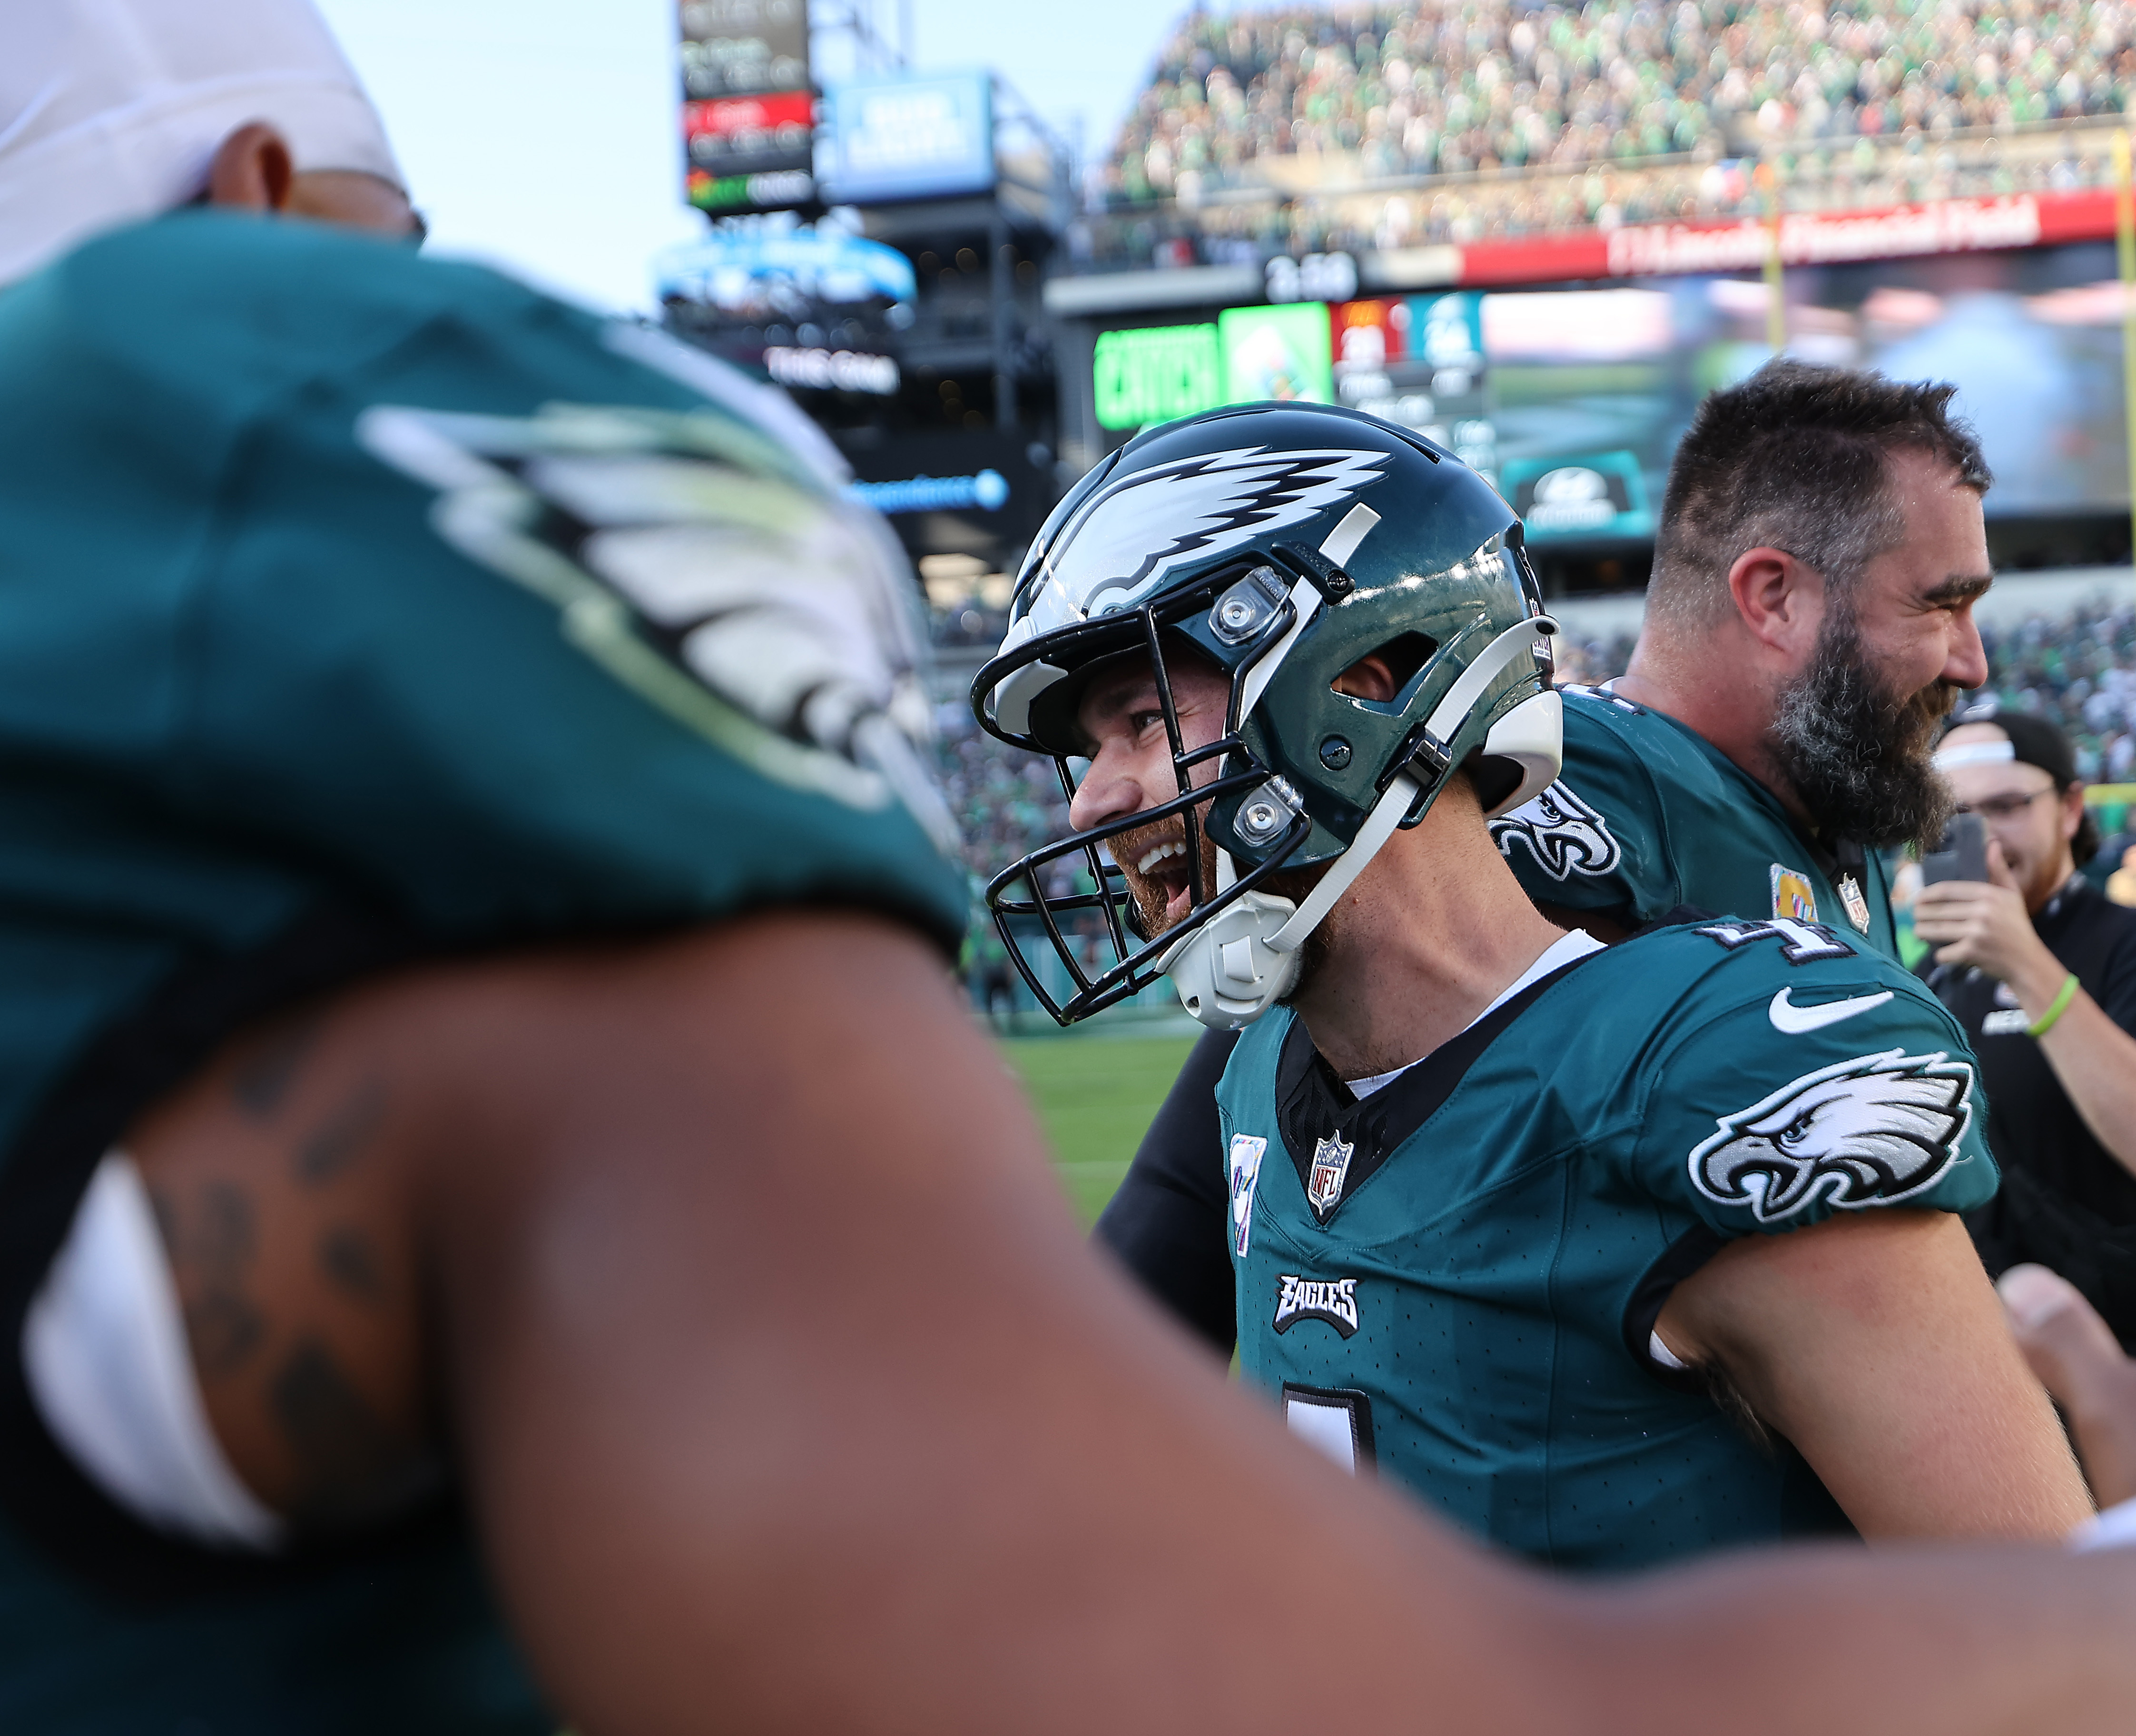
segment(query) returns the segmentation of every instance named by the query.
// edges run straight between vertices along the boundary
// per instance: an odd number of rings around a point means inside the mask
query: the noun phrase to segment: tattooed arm
[[[270,1045],[257,1041],[141,1129],[134,1147],[166,1201],[199,1354],[207,1320],[252,1311],[243,1355],[208,1383],[216,1426],[248,1483],[287,1512],[342,1517],[378,1496],[439,1431],[420,1394],[440,1390],[498,1581],[536,1669],[570,1723],[606,1731],[1159,1731],[1203,1726],[1289,1734],[1333,1717],[1390,1729],[1916,1731],[2120,1730],[2136,1690],[2136,1560],[2066,1562],[2047,1550],[1864,1559],[1810,1552],[1590,1593],[1551,1585],[1464,1544],[1381,1490],[1349,1483],[1289,1440],[1074,1236],[1025,1111],[924,946],[874,920],[794,915],[758,919],[663,946],[509,962],[379,985],[336,1005],[272,1104],[248,1105],[238,1078]],[[361,1120],[367,1131],[323,1177],[305,1173],[322,1129]],[[319,1424],[352,1394],[363,1453],[321,1451]],[[248,1200],[250,1233],[188,1243],[189,1225],[235,1219],[219,1185]],[[347,1283],[347,1233],[363,1238],[366,1282]]]
[[[376,994],[355,996],[330,1018],[308,1011],[242,1041],[192,1087],[145,1119],[128,1140],[143,1172],[172,1270],[209,1417],[240,1477],[301,1535],[337,1530],[387,1513],[436,1483],[439,1463],[429,1410],[406,1179],[410,1136],[405,1080],[389,1090],[385,1076],[398,1064],[373,1028],[385,1005]]]

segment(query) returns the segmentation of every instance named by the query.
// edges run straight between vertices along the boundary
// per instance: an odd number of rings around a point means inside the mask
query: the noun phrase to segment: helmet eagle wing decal
[[[1250,447],[1202,455],[1134,470],[1098,489],[1055,538],[1039,563],[1047,581],[1085,618],[1128,605],[1158,585],[1168,571],[1181,562],[1249,543],[1257,536],[1312,519],[1378,479],[1386,453],[1345,449],[1280,451]]]

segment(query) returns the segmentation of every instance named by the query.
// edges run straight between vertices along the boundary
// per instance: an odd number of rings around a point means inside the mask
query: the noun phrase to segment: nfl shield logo
[[[1340,1201],[1354,1145],[1342,1140],[1338,1133],[1322,1139],[1317,1142],[1308,1189],[1308,1202],[1318,1217],[1324,1220]]]
[[[1850,874],[1840,878],[1838,887],[1842,903],[1850,922],[1859,932],[1867,933],[1871,925],[1871,915],[1863,892],[1856,879]]]

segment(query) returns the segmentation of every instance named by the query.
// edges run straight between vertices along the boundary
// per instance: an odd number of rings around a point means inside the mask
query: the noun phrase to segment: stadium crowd
[[[1398,7],[1188,13],[1170,39],[1101,173],[1109,205],[1129,221],[1098,224],[1100,252],[1237,243],[1397,246],[1564,226],[1732,215],[1759,209],[1761,196],[1740,159],[1773,151],[1791,205],[1869,204],[2101,183],[2107,170],[2105,141],[2065,135],[2067,124],[2123,113],[2136,76],[2136,7],[2116,0],[2055,7],[1869,0],[1835,8],[1614,0],[1579,7],[1411,0]],[[1336,201],[1337,190],[1424,176],[1441,185],[1388,192],[1365,215]],[[1204,203],[1224,192],[1275,185],[1296,195],[1287,207]],[[1133,217],[1168,202],[1194,216],[1173,236]],[[2012,131],[2051,134],[2018,149]]]
[[[1133,199],[1227,185],[1260,157],[1355,151],[1367,178],[1546,163],[1561,167],[1706,149],[1719,157],[1759,139],[1806,142],[1991,127],[2120,112],[2136,72],[2136,7],[2113,0],[2054,7],[2018,0],[2009,7],[1876,0],[1832,8],[1684,0],[1672,8],[1632,0],[1526,11],[1506,3],[1411,2],[1333,16],[1318,9],[1190,13],[1160,53],[1154,76],[1120,134],[1112,160],[1119,191]]]

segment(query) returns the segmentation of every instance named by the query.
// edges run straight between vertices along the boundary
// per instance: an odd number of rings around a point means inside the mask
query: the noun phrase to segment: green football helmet
[[[1081,692],[1097,665],[1138,649],[1151,660],[1171,742],[1177,796],[1046,844],[993,878],[987,901],[1010,954],[1041,1004],[1064,1025],[1104,1009],[1168,974],[1190,1014],[1215,1028],[1243,1027],[1284,996],[1297,980],[1299,946],[1394,831],[1420,821],[1454,770],[1466,767],[1493,815],[1531,799],[1557,776],[1561,722],[1545,615],[1517,518],[1488,483],[1444,450],[1389,423],[1337,407],[1262,403],[1221,410],[1146,431],[1090,472],[1053,512],[1026,557],[1002,648],[977,675],[971,698],[980,724],[1005,742],[1052,756],[1071,799],[1085,743],[1075,722]],[[1114,837],[1181,815],[1193,891],[1188,913],[1162,934],[1150,936],[1106,845]],[[1206,747],[1183,746],[1165,659],[1188,644],[1230,678],[1226,729]],[[1383,654],[1401,686],[1386,703],[1336,692],[1337,678],[1372,653]],[[1299,903],[1265,889],[1270,877],[1323,863],[1328,870]],[[1066,965],[1070,992],[1054,993],[1036,962],[1049,951]],[[1205,871],[1202,829],[1213,846],[1214,875]]]

